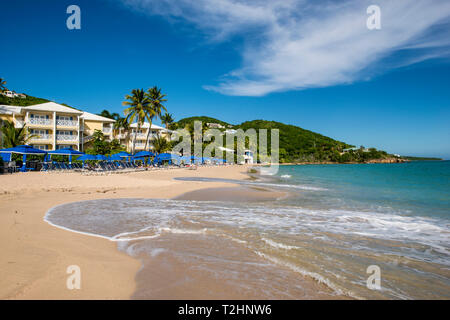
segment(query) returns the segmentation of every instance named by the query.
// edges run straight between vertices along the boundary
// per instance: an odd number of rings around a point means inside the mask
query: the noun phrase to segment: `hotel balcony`
[[[33,118],[29,118],[26,124],[30,126],[49,127],[53,125],[53,120],[51,119]]]
[[[57,134],[56,136],[56,140],[63,143],[66,142],[77,142],[78,140],[78,136],[76,135],[71,135]]]
[[[135,134],[136,136],[137,141],[138,140],[143,140],[145,141],[147,137],[147,134],[145,133],[138,133],[137,136],[135,133],[131,133],[130,135],[131,139],[134,139]],[[155,134],[150,134],[148,138],[149,138],[149,140],[156,138],[158,136]]]
[[[146,134],[144,133],[131,133],[130,136],[133,140],[136,135],[136,139],[146,139]]]
[[[78,127],[78,121],[71,120],[67,120],[60,119],[56,120],[56,126],[71,127]]]
[[[45,141],[52,141],[53,137],[53,135],[51,134],[36,134],[36,136],[31,138],[30,141],[42,142]]]
[[[136,142],[135,147],[137,149],[143,149],[145,147],[145,143],[140,143]],[[132,148],[132,143],[131,146]]]
[[[103,129],[103,133],[106,134],[110,134],[112,132],[112,128],[110,127],[104,127]]]

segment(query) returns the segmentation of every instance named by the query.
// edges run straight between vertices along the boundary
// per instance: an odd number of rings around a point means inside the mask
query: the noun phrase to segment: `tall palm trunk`
[[[151,132],[152,124],[152,118],[150,118],[149,121],[149,128],[147,134],[144,150],[147,150],[147,145],[149,141],[149,137]]]
[[[139,133],[141,126],[140,128],[140,123],[138,120],[137,127],[137,128],[133,138],[132,153],[133,154],[135,154],[135,147],[138,131]]]

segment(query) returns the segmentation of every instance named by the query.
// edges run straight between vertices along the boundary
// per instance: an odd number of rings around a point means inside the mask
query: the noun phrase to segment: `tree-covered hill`
[[[10,98],[0,94],[0,105],[4,105],[23,106],[21,107],[39,104],[49,102],[49,100],[41,98],[30,96],[27,95],[26,98],[22,98],[18,97],[14,98]]]
[[[389,159],[393,157],[385,152],[374,148],[367,149],[363,147],[358,149],[348,150],[354,146],[296,126],[273,121],[261,120],[252,120],[231,127],[234,129],[242,129],[245,131],[249,129],[255,129],[257,133],[259,129],[268,129],[268,145],[270,154],[270,129],[279,129],[279,146],[280,162],[285,163],[301,163],[308,162],[312,163],[323,162],[348,163],[359,162],[367,162],[375,160],[380,160]],[[195,121],[218,123],[228,127],[228,123],[214,118],[201,116],[182,119],[176,123],[176,128],[183,128]]]
[[[251,128],[258,129],[268,129],[268,138],[270,138],[270,129],[279,129],[280,157],[280,162],[307,162],[328,161],[339,162],[339,158],[344,149],[352,147],[348,144],[296,126],[273,121],[259,120],[248,121],[234,127],[235,129],[239,128],[246,130]],[[270,139],[268,143],[270,144]]]
[[[24,107],[49,102],[51,101],[46,99],[30,96],[27,95],[26,98],[22,98],[18,97],[14,98],[10,98],[0,94],[0,105],[7,105]],[[73,107],[64,103],[60,103],[60,104],[73,109],[81,111],[82,110]]]

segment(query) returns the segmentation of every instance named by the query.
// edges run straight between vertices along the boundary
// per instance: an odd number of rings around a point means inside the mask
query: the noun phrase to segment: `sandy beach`
[[[75,233],[54,227],[44,221],[43,217],[50,208],[61,204],[86,200],[121,198],[172,198],[177,197],[203,200],[208,197],[208,193],[199,190],[208,188],[213,196],[221,200],[240,199],[244,191],[229,183],[178,181],[172,178],[196,176],[235,179],[247,179],[246,166],[229,166],[225,167],[203,167],[196,170],[179,169],[171,170],[161,170],[99,176],[84,176],[79,173],[46,173],[32,172],[1,176],[0,199],[0,217],[2,252],[0,259],[2,276],[0,282],[0,299],[129,299],[136,290],[136,282],[135,277],[141,266],[141,262],[118,250],[116,243],[103,239]],[[66,270],[69,265],[78,265],[82,271],[81,290],[67,290],[66,283],[68,276]],[[256,189],[246,191],[249,199],[274,199],[283,195],[282,193]]]
[[[140,267],[140,262],[117,250],[116,243],[106,240],[69,232],[52,226],[43,221],[44,214],[52,207],[65,203],[86,200],[112,198],[171,198],[187,192],[209,187],[229,187],[231,184],[219,183],[185,182],[173,180],[172,177],[189,176],[220,177],[234,179],[245,179],[245,167],[238,166],[205,168],[194,170],[185,169],[152,171],[102,176],[83,176],[78,173],[22,173],[0,176],[0,222],[1,230],[0,234],[1,248],[0,265],[2,276],[0,282],[0,299],[129,299],[135,289],[135,275]],[[70,265],[79,265],[82,271],[82,290],[67,290],[66,285],[67,274],[65,269]]]

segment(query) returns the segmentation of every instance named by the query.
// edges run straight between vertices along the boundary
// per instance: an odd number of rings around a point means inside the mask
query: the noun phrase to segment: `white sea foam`
[[[117,205],[102,203],[104,207],[92,208],[88,216],[91,220],[85,223],[84,229],[76,228],[76,216],[74,221],[67,224],[56,223],[51,214],[64,207],[58,206],[48,211],[43,219],[50,224],[68,230],[80,233],[103,238],[113,241],[125,241],[141,239],[151,239],[160,236],[161,232],[176,233],[204,234],[208,229],[193,229],[180,228],[170,224],[182,216],[196,225],[206,220],[218,225],[226,225],[244,228],[257,228],[262,231],[277,232],[281,230],[287,234],[311,233],[312,230],[323,232],[379,238],[384,239],[422,243],[430,246],[439,252],[449,255],[448,246],[450,238],[449,226],[444,222],[431,218],[385,213],[330,209],[326,210],[310,209],[290,206],[266,205],[232,205],[225,203],[216,203],[197,201],[139,200],[138,206],[134,212],[128,212],[127,208],[120,209]],[[121,214],[131,221],[123,225],[120,220],[105,220],[111,210],[124,210]],[[97,223],[107,223],[119,231],[114,234],[99,231],[94,228]],[[73,210],[84,210],[81,203],[80,206],[73,206]]]
[[[252,185],[263,186],[275,188],[292,189],[297,189],[311,191],[325,191],[328,189],[323,188],[310,186],[302,185],[282,184],[270,183],[266,183],[262,182],[254,183],[249,182],[244,184]]]
[[[46,222],[59,228],[82,234],[103,238],[116,242],[127,252],[132,255],[136,254],[134,247],[125,245],[132,240],[154,240],[166,234],[211,235],[229,239],[256,252],[262,257],[277,263],[286,265],[292,270],[314,278],[339,292],[342,288],[329,278],[344,279],[343,270],[335,270],[337,261],[331,256],[317,257],[313,254],[314,259],[322,259],[315,272],[299,265],[286,262],[282,257],[293,257],[298,253],[294,249],[311,250],[310,246],[322,248],[332,247],[336,250],[353,250],[351,254],[362,252],[369,254],[374,258],[387,254],[391,257],[397,256],[401,259],[405,258],[439,263],[444,267],[450,265],[449,253],[450,233],[447,221],[433,218],[403,215],[396,212],[380,212],[328,209],[317,209],[273,203],[257,204],[239,204],[223,202],[141,199],[108,199],[82,202],[57,206],[48,211],[44,218]],[[395,240],[394,246],[384,240]],[[359,295],[345,292],[353,296]]]
[[[264,238],[262,238],[263,241],[269,245],[275,248],[280,249],[290,250],[294,249],[298,249],[300,247],[288,245],[274,241],[270,239]]]
[[[287,268],[304,276],[310,277],[319,283],[325,285],[334,291],[337,295],[346,295],[353,298],[362,300],[363,298],[350,291],[346,291],[339,287],[334,283],[330,280],[315,272],[309,271],[287,262],[281,260],[272,256],[266,254],[259,251],[255,251],[256,254],[276,264],[287,267]]]
[[[177,234],[207,234],[205,233],[209,230],[206,228],[196,230],[192,229],[186,229],[172,228],[165,227],[159,229],[163,232]]]

